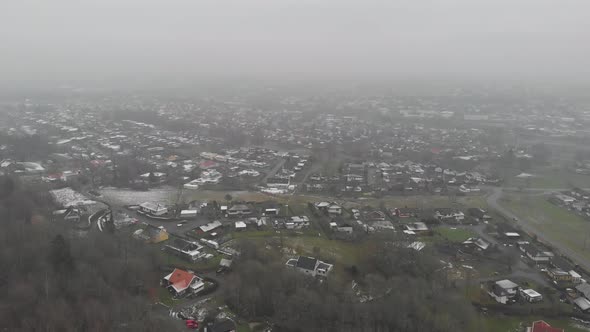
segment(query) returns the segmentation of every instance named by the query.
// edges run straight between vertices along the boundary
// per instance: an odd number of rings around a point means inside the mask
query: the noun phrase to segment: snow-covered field
[[[151,189],[147,191],[138,191],[130,189],[107,187],[100,190],[99,191],[103,197],[100,198],[107,202],[118,205],[129,205],[140,204],[146,202],[151,202],[164,204],[168,204],[172,203],[176,196],[178,191],[175,187],[165,186],[159,188]]]
[[[64,207],[77,206],[85,206],[94,205],[98,202],[91,200],[83,194],[79,193],[68,187],[64,188],[52,190],[51,189],[50,193],[53,199],[59,204]]]

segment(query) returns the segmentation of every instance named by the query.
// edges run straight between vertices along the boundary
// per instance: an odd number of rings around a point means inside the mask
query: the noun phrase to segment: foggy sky
[[[133,79],[212,76],[333,77],[343,76],[418,77],[465,77],[585,79],[590,73],[590,1],[584,0],[395,0],[383,1],[361,0],[132,0],[1,0],[0,8],[0,80],[87,80],[111,78]]]

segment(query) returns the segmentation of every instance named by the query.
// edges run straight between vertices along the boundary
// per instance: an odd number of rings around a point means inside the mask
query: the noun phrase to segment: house
[[[180,211],[180,215],[179,217],[183,219],[187,219],[194,218],[197,216],[198,212],[198,210],[182,210]]]
[[[504,234],[507,239],[512,240],[516,240],[520,239],[520,234],[516,232],[505,232]]]
[[[577,284],[581,282],[581,275],[577,273],[574,269],[574,265],[562,257],[556,256],[551,258],[550,263],[551,269],[550,267],[547,271],[548,276],[555,282],[560,283],[570,283]]]
[[[236,223],[235,221],[235,227],[236,231],[238,231],[245,230],[247,226],[245,222],[241,221],[237,221]]]
[[[521,289],[520,292],[520,296],[528,302],[530,303],[543,301],[542,300],[543,298],[541,294],[532,289]]]
[[[307,275],[316,276],[326,277],[333,267],[333,265],[321,261],[315,258],[303,256],[300,256],[296,259],[289,259],[286,264],[287,265],[293,267]]]
[[[229,270],[231,268],[233,261],[232,259],[222,258],[219,265],[221,269]]]
[[[169,235],[165,229],[166,228],[161,228],[153,226],[146,224],[144,228],[135,231],[132,236],[138,240],[142,240],[148,243],[159,243],[165,241],[169,239]]]
[[[306,216],[293,216],[284,222],[285,228],[290,229],[301,229],[301,228],[309,226],[309,218]]]
[[[583,312],[588,312],[590,309],[590,302],[587,298],[583,297],[579,297],[575,299],[574,298],[573,302],[576,306],[579,309]]]
[[[549,201],[555,204],[560,205],[568,205],[573,203],[577,200],[575,198],[564,194],[558,193],[552,195],[549,199]]]
[[[162,280],[162,286],[168,289],[174,297],[178,297],[190,294],[196,294],[204,289],[205,284],[203,280],[191,272],[179,269],[174,269],[174,271],[166,276]]]
[[[141,204],[140,203],[138,212],[145,214],[156,216],[162,216],[168,213],[168,210],[166,206],[161,204],[157,204],[152,202],[145,202]]]
[[[421,251],[426,245],[426,243],[417,241],[410,243],[407,247],[407,248],[416,250],[417,251]]]
[[[390,211],[391,214],[399,218],[408,218],[412,217],[417,218],[419,213],[419,209],[415,208],[410,208],[404,207],[406,208],[395,208],[391,210]]]
[[[349,224],[340,220],[333,220],[330,224],[330,228],[335,231],[338,232],[346,233],[351,234],[353,233],[353,229],[352,225]]]
[[[527,327],[527,328],[526,332],[564,332],[564,329],[558,328],[554,328],[544,321],[534,321],[531,327]]]
[[[578,285],[575,288],[578,293],[583,296],[587,299],[590,299],[590,284],[586,283],[582,283]]]
[[[439,208],[435,210],[435,212],[434,217],[439,220],[441,221],[450,222],[461,222],[465,217],[464,213],[460,211],[450,208]]]
[[[173,240],[172,243],[166,245],[165,248],[167,251],[186,260],[190,261],[194,261],[198,259],[203,255],[202,251],[203,246],[200,245],[196,242],[189,241],[179,238],[174,238],[174,242]]]
[[[416,233],[426,232],[429,230],[427,226],[424,222],[413,222],[415,223],[410,223],[405,225],[406,230],[411,232]]]
[[[505,279],[506,280],[500,280],[493,283],[487,293],[498,302],[504,304],[510,303],[511,302],[515,302],[515,298],[517,294],[519,286],[513,282],[509,280]]]
[[[269,177],[266,181],[266,183],[267,187],[278,188],[288,188],[290,185],[290,177],[278,177],[274,176],[276,177]]]
[[[491,244],[481,238],[470,238],[468,239],[462,243],[464,247],[473,248],[477,250],[481,250],[483,251],[489,248],[490,245]]]
[[[227,210],[227,215],[230,216],[242,216],[249,215],[253,212],[252,211],[247,205],[243,204],[236,204]]]
[[[209,324],[204,328],[204,332],[236,332],[237,330],[236,324],[231,320],[226,318]]]
[[[158,172],[149,172],[140,175],[140,178],[145,181],[148,181],[152,183],[161,183],[165,181],[166,177],[166,173]]]
[[[220,227],[222,227],[222,225],[220,221],[214,221],[199,227],[199,230],[204,233],[208,233]]]
[[[265,208],[263,214],[263,215],[268,216],[275,216],[279,215],[280,211],[280,208]]]
[[[374,210],[373,211],[367,212],[365,214],[365,220],[370,221],[385,221],[386,217],[386,216],[382,211]]]
[[[467,211],[469,215],[470,216],[479,220],[488,220],[492,218],[490,216],[486,214],[486,211],[480,208],[469,208]]]
[[[542,250],[535,245],[528,243],[530,244],[523,244],[519,246],[521,251],[530,259],[536,263],[548,263],[553,256],[554,256],[552,252]]]
[[[325,212],[329,214],[337,215],[341,215],[342,213],[342,207],[335,203],[327,202],[317,202],[319,203],[315,203],[315,207],[319,210]]]
[[[199,189],[199,184],[203,184],[202,183],[199,179],[194,179],[189,182],[184,184],[183,187],[186,189],[195,189],[193,190]]]
[[[342,207],[334,203],[332,203],[327,209],[328,214],[342,215]]]

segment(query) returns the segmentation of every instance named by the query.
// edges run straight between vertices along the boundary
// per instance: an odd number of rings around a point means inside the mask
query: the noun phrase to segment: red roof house
[[[544,321],[537,321],[533,322],[532,327],[527,328],[527,332],[562,332],[566,331],[564,329],[551,327],[549,324]]]
[[[202,280],[194,274],[190,272],[179,269],[175,269],[173,272],[163,278],[163,285],[169,289],[174,295],[179,296],[184,295],[188,291],[196,293],[204,288],[204,284]]]

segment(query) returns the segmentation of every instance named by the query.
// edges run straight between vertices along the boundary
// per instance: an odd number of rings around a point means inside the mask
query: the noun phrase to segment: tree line
[[[170,331],[169,318],[151,314],[149,296],[152,285],[157,285],[162,274],[157,254],[140,246],[129,251],[127,246],[133,246],[129,239],[96,232],[83,237],[76,236],[68,229],[57,224],[51,224],[46,212],[51,210],[51,202],[44,193],[25,189],[17,180],[3,176],[0,180],[0,220],[2,227],[0,234],[0,329],[26,331]]]

